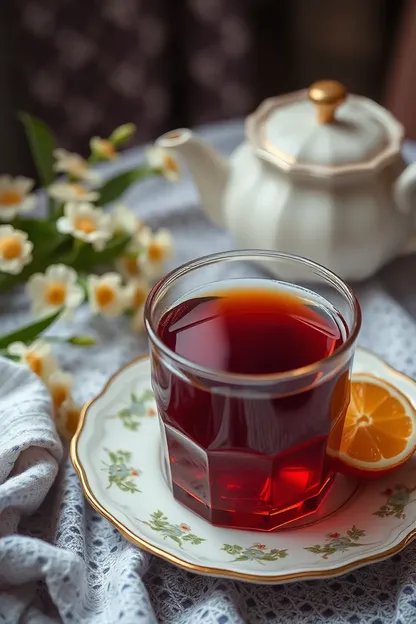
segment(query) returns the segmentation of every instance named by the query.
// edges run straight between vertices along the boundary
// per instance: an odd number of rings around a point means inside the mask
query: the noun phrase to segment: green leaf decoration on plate
[[[359,529],[355,525],[343,535],[338,532],[329,533],[326,537],[328,543],[324,544],[318,544],[304,548],[306,550],[313,553],[322,555],[323,559],[328,559],[329,556],[339,552],[344,552],[351,548],[362,546],[362,543],[358,543],[360,539],[366,535],[366,531]]]
[[[381,506],[373,515],[383,518],[393,516],[399,519],[405,519],[406,515],[404,511],[407,505],[412,502],[416,501],[416,495],[412,497],[412,495],[416,490],[416,486],[410,487],[400,483],[391,488],[388,488],[380,493],[387,498],[386,503]]]
[[[177,524],[171,524],[166,516],[159,510],[158,510],[151,514],[149,521],[140,521],[144,524],[148,526],[155,531],[161,533],[164,539],[168,538],[175,542],[182,548],[184,544],[189,543],[192,545],[198,545],[207,540],[198,536],[191,532],[191,527],[185,523]]]
[[[130,466],[129,463],[131,460],[131,452],[119,450],[117,451],[112,451],[105,449],[109,459],[109,463],[103,461],[104,466],[103,470],[107,471],[108,475],[108,484],[107,489],[111,488],[114,485],[124,492],[136,493],[140,491],[136,485],[135,480],[140,474],[138,470]]]
[[[132,392],[130,396],[130,401],[128,406],[123,408],[117,413],[117,417],[121,420],[124,427],[132,431],[137,431],[140,425],[140,422],[143,417],[156,415],[156,410],[148,405],[155,398],[151,389],[147,389],[138,394]]]
[[[263,565],[265,562],[274,561],[287,557],[288,555],[287,549],[269,549],[264,544],[256,543],[249,547],[245,547],[238,545],[224,544],[222,550],[234,557],[233,562],[244,561],[255,561]]]

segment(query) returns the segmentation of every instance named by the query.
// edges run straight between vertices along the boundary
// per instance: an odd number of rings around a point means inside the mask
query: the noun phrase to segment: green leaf
[[[177,536],[169,534],[164,536],[165,538],[168,537],[169,537],[174,541],[182,548],[182,543],[181,539]]]
[[[128,462],[131,458],[131,453],[128,451],[118,451],[119,456],[122,460],[123,461]]]
[[[124,422],[124,426],[128,429],[132,431],[137,431],[139,427],[139,423],[137,423],[131,420],[125,420]]]
[[[130,480],[124,480],[126,481],[120,483],[120,486],[123,491],[128,491],[132,493],[139,492],[141,492],[140,491],[134,483]]]
[[[188,534],[187,539],[188,537],[188,541],[190,541],[192,545],[198,545],[202,543],[203,541],[207,541],[203,538],[201,538],[193,534]],[[185,540],[186,538],[187,537],[182,538]]]
[[[228,554],[233,555],[240,553],[243,551],[243,547],[236,545],[224,544],[223,548],[221,549],[223,550],[228,553]]]
[[[100,197],[97,203],[101,206],[103,206],[118,199],[127,189],[131,184],[149,176],[154,175],[153,170],[146,166],[143,166],[123,173],[107,181],[100,189]]]
[[[324,552],[320,545],[313,545],[315,546],[305,547],[304,549],[315,554],[319,554],[322,552]]]
[[[57,320],[61,313],[61,309],[58,312],[43,318],[29,325],[20,328],[10,333],[0,336],[0,349],[8,347],[12,343],[18,341],[29,343],[36,339],[40,333],[44,331]]]
[[[17,218],[13,223],[15,227],[27,233],[36,250],[38,247],[43,255],[48,255],[57,248],[65,241],[70,240],[70,236],[60,233],[57,229],[55,223],[40,219]]]
[[[74,260],[71,260],[67,263],[79,270],[83,270],[87,271],[96,266],[106,265],[110,263],[119,256],[130,241],[130,235],[118,235],[111,239],[104,250],[99,252],[94,250],[91,245],[83,245],[79,250],[79,252]],[[67,262],[63,259],[65,265]]]
[[[143,391],[143,392],[140,396],[140,400],[144,402],[148,402],[154,399],[154,394],[152,390],[151,389],[147,389]]]
[[[111,463],[114,464],[118,463],[118,455],[116,453],[109,451],[108,452]]]
[[[54,137],[48,126],[42,121],[34,116],[23,112],[19,114],[19,120],[23,123],[26,135],[31,151],[42,185],[46,187],[50,185],[54,178],[53,166],[54,162],[53,152],[56,146]]]
[[[54,228],[54,224],[43,221],[40,227],[36,226],[32,230],[39,230],[35,234],[39,241],[34,248],[32,262],[24,268],[20,274],[13,275],[0,272],[0,291],[8,290],[19,284],[26,282],[30,276],[37,272],[44,272],[50,264],[62,263],[72,267],[77,270],[89,271],[98,266],[104,266],[112,263],[124,250],[130,240],[130,235],[118,235],[111,240],[103,251],[96,252],[90,244],[77,245],[73,246],[71,237],[59,234]]]
[[[352,529],[347,531],[347,535],[352,539],[356,541],[357,540],[361,537],[362,537],[366,535],[366,531],[359,529],[354,525],[353,525]]]

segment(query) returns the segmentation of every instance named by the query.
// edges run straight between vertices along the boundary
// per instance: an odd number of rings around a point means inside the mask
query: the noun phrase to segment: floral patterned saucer
[[[304,579],[325,578],[342,574],[352,569],[384,559],[401,550],[416,537],[416,456],[402,468],[383,479],[370,482],[355,482],[339,476],[335,485],[317,513],[273,534],[217,528],[191,512],[173,499],[163,468],[159,425],[150,385],[150,368],[148,358],[143,358],[126,366],[108,382],[101,394],[84,407],[78,430],[71,443],[71,456],[89,502],[135,544],[173,563],[196,573],[267,583],[278,583]],[[373,354],[363,349],[357,349],[353,372],[367,372],[387,380],[402,392],[416,405],[416,383],[393,369]]]

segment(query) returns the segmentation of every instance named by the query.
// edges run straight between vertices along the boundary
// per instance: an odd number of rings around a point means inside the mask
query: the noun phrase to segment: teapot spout
[[[209,219],[217,226],[223,226],[223,216],[222,212],[223,196],[227,182],[228,174],[228,162],[209,145],[190,130],[185,128],[172,131],[163,135],[156,140],[156,145],[172,151],[175,155],[177,154],[185,160],[198,190],[203,208]]]

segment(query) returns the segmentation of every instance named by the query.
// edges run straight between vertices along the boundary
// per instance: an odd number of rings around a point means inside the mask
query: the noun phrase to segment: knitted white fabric
[[[61,461],[62,449],[50,417],[48,397],[40,381],[29,372],[5,360],[0,360],[0,623],[55,624],[136,624],[157,622],[183,624],[265,624],[409,624],[416,621],[416,544],[391,559],[332,580],[296,583],[272,587],[198,576],[181,570],[140,550],[125,540],[112,525],[93,510],[84,499],[79,481],[65,453]],[[395,262],[370,281],[356,288],[362,305],[364,322],[359,342],[377,352],[402,371],[416,378],[416,305],[415,286],[416,264],[414,257]],[[189,181],[173,187],[159,180],[144,183],[131,191],[126,200],[151,227],[169,227],[174,234],[177,252],[175,264],[203,254],[231,248],[233,244],[227,234],[208,225],[197,203],[195,191]],[[79,400],[84,401],[97,393],[110,375],[123,364],[146,350],[146,338],[132,339],[127,320],[106,321],[92,318],[84,308],[76,317],[76,332],[97,335],[102,344],[86,352],[74,347],[61,348],[57,354],[62,366],[73,371]],[[2,332],[27,321],[27,303],[23,293],[0,298]],[[226,153],[242,139],[242,124],[227,124],[207,131],[208,138]],[[141,155],[135,150],[119,166],[131,166]]]

